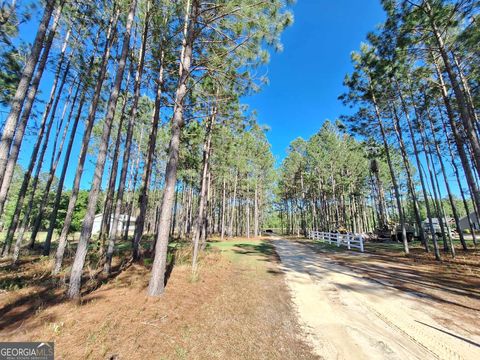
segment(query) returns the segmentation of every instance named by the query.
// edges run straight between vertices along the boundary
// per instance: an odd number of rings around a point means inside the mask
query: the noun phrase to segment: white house
[[[480,223],[478,218],[475,213],[476,212],[473,212],[469,214],[473,229],[476,230],[480,230]],[[465,230],[470,230],[469,224],[467,216],[463,216],[459,221],[460,230],[463,232]]]
[[[440,218],[431,218],[434,230],[436,234],[441,234]],[[454,226],[454,222],[453,218],[443,218],[442,220],[444,226],[448,223],[449,226],[451,231],[453,230]],[[423,228],[427,233],[430,232],[430,223],[429,219],[425,219],[422,223]]]
[[[94,219],[92,231],[92,235],[96,235],[100,233],[103,217],[103,213],[99,214],[97,214]],[[123,230],[124,232],[124,227],[125,227],[128,220],[128,214],[121,214],[119,215],[118,216],[118,223],[117,230],[118,228],[118,233],[122,233]],[[135,226],[136,218],[132,216],[130,218],[129,228],[128,233],[134,232],[135,228]],[[111,215],[110,224],[110,232],[112,231],[113,221],[114,217],[115,216]]]

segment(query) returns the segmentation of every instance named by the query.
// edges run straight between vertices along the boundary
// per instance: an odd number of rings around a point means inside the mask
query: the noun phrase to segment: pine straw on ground
[[[274,254],[244,254],[251,259],[247,262],[234,261],[214,250],[202,259],[199,278],[193,281],[189,265],[180,265],[175,267],[170,277],[165,294],[159,298],[149,298],[145,295],[149,277],[149,270],[143,266],[133,265],[112,280],[85,296],[80,306],[62,300],[58,293],[61,289],[51,290],[45,295],[37,289],[41,280],[25,288],[8,290],[8,295],[0,303],[0,314],[12,318],[0,332],[3,341],[55,341],[56,358],[63,359],[314,359],[311,349],[301,340],[302,336],[282,273],[278,271]],[[22,313],[21,306],[8,308],[9,304],[16,303],[29,296],[29,291],[37,294],[29,299],[27,303],[36,302],[36,310]],[[28,265],[38,274],[42,274],[42,262]]]

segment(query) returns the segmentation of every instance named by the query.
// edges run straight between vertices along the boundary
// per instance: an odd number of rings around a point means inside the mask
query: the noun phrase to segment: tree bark
[[[216,106],[209,117],[206,129],[206,135],[203,152],[203,166],[200,182],[200,195],[198,201],[197,217],[195,221],[193,237],[193,245],[192,268],[192,273],[196,275],[197,269],[197,262],[201,230],[204,223],[206,195],[207,195],[207,179],[209,164],[209,159],[211,148],[212,129],[216,118]]]
[[[480,191],[476,183],[464,146],[464,141],[458,129],[455,119],[455,115],[441,71],[435,59],[433,59],[437,74],[440,85],[440,89],[450,126],[456,145],[456,146],[467,181],[471,190],[471,194],[478,214],[480,214]]]
[[[140,245],[145,227],[145,223],[148,204],[148,195],[150,186],[152,170],[155,152],[158,129],[160,118],[163,80],[164,66],[164,53],[162,50],[160,58],[160,65],[158,73],[158,78],[156,84],[156,93],[154,109],[148,143],[147,160],[144,167],[142,178],[142,186],[140,190],[139,201],[139,214],[136,220],[134,237],[132,254],[133,260],[138,260],[140,256]]]
[[[82,92],[79,105],[77,111],[70,135],[60,176],[55,197],[53,208],[50,217],[49,222],[49,226],[45,242],[45,244],[50,244],[53,236],[53,233],[55,229],[60,202],[63,191],[63,188],[71,154],[75,137],[82,112],[86,99],[88,88],[88,84],[85,82]],[[93,67],[94,56],[92,56],[89,63],[89,69]],[[44,253],[49,253],[50,249],[44,249]]]
[[[221,224],[221,238],[222,242],[224,240],[225,230],[226,201],[226,179],[224,174],[223,178],[222,187],[222,205]]]
[[[128,239],[129,230],[131,221],[131,217],[133,213],[133,207],[135,196],[135,190],[137,187],[140,163],[142,155],[141,153],[141,149],[143,145],[144,128],[142,127],[141,131],[140,138],[137,148],[137,154],[135,164],[131,171],[130,175],[131,183],[129,187],[131,188],[131,194],[130,198],[127,203],[127,220],[125,224],[123,239],[125,241],[129,240]]]
[[[437,239],[433,225],[431,208],[430,207],[426,184],[423,174],[422,170],[422,166],[416,141],[415,134],[410,117],[408,114],[408,109],[404,98],[402,94],[403,93],[399,93],[408,127],[412,143],[414,149],[414,153],[421,183],[422,191],[424,198],[431,235],[434,249],[434,253],[436,260],[441,260],[440,254],[439,252]],[[418,123],[419,116],[417,108],[412,100],[415,117]],[[411,94],[413,101],[413,95]]]
[[[394,127],[400,146],[402,158],[406,172],[408,185],[412,199],[414,207],[414,213],[422,244],[424,244],[426,250],[428,253],[428,245],[426,242],[422,225],[422,221],[420,217],[418,202],[415,187],[410,169],[410,165],[408,160],[408,156],[405,145],[401,128],[400,123],[395,105],[394,106],[393,113],[395,120]]]
[[[13,219],[9,227],[5,243],[9,246],[17,229],[18,224],[23,207],[28,187],[30,183],[31,176],[36,163],[37,165],[33,182],[31,187],[31,191],[27,210],[24,215],[20,232],[17,237],[13,257],[14,264],[18,258],[21,244],[26,226],[28,221],[33,204],[33,197],[38,184],[38,180],[45,151],[45,145],[48,141],[49,135],[51,129],[59,99],[69,70],[69,63],[68,63],[62,77],[56,99],[55,92],[56,88],[52,90],[50,98],[43,115],[41,126],[38,133],[36,142],[33,149],[28,169],[25,174],[17,201]],[[51,110],[52,112],[48,124],[46,122]],[[44,144],[41,150],[39,149],[44,139]],[[40,155],[37,154],[40,150]],[[44,138],[45,131],[45,140]]]
[[[115,186],[117,178],[118,168],[118,158],[120,146],[122,139],[123,124],[126,114],[126,108],[128,101],[128,86],[130,79],[130,72],[128,72],[126,82],[125,90],[117,132],[111,165],[110,175],[106,193],[102,219],[99,236],[100,248],[100,252],[102,252],[105,239],[110,234],[112,209],[114,198]]]
[[[466,134],[473,151],[474,156],[473,158],[475,167],[478,175],[480,175],[480,144],[477,133],[474,126],[473,119],[471,119],[467,102],[464,92],[462,90],[452,66],[441,34],[434,20],[431,7],[429,1],[424,1],[427,16],[428,15],[432,31],[438,46],[439,51],[442,59],[452,87],[458,107],[459,114],[463,124],[465,133]]]
[[[235,175],[234,186],[233,195],[233,199],[231,204],[231,208],[229,228],[229,237],[233,237],[233,231],[234,219],[236,204],[238,178],[238,174],[236,171]]]
[[[401,204],[400,194],[399,189],[390,155],[390,152],[383,123],[380,112],[375,95],[372,88],[372,99],[374,106],[377,120],[382,136],[383,142],[391,177],[392,183],[394,189],[397,206],[402,233],[402,240],[404,248],[404,251],[407,256],[409,255],[409,250],[406,232],[405,221],[403,211]]]
[[[436,154],[439,161],[445,185],[449,199],[451,205],[456,227],[459,233],[460,241],[464,250],[467,250],[467,246],[464,237],[463,233],[460,229],[459,216],[457,209],[451,190],[446,171],[445,167],[438,142],[435,134],[435,130],[433,124],[433,120],[427,111],[427,116],[429,119],[430,129],[432,136],[433,141],[435,145]]]
[[[466,213],[470,231],[472,235],[473,240],[475,247],[477,244],[476,239],[475,230],[470,217],[471,212],[470,211],[465,195],[462,185],[462,181],[460,179],[460,175],[455,155],[454,155],[450,141],[446,123],[442,114],[441,109],[439,109],[440,116],[444,133],[447,140],[446,142],[448,147],[452,166],[454,170],[455,175],[460,192]],[[459,227],[458,232],[463,231]]]
[[[424,231],[418,203],[418,200],[412,174],[411,173],[408,159],[408,155],[405,144],[403,140],[403,134],[397,110],[395,104],[393,104],[394,116],[396,124],[395,125],[395,130],[398,135],[399,139],[402,156],[407,175],[408,184],[412,198],[414,209],[415,217],[421,241],[425,248],[426,252],[429,252],[429,248],[426,239]],[[397,92],[400,94],[400,98],[405,116],[405,117],[409,117],[408,113],[408,109],[401,93],[401,89],[397,79],[395,79],[395,83],[397,88]],[[414,151],[416,151],[416,147],[414,147]]]
[[[11,104],[11,108],[8,116],[5,122],[2,135],[0,142],[0,183],[3,183],[3,178],[6,169],[12,141],[16,130],[18,126],[18,122],[22,109],[33,75],[36,66],[42,49],[47,30],[54,8],[55,0],[48,0],[46,4],[44,12],[38,28],[36,36],[30,53],[23,68],[21,77]],[[57,9],[59,15],[63,4],[61,0],[61,4]]]
[[[186,9],[184,33],[179,69],[179,79],[176,92],[174,110],[172,120],[171,138],[168,153],[168,160],[165,175],[165,184],[158,224],[159,230],[157,236],[155,251],[155,256],[148,291],[149,296],[159,296],[164,292],[165,284],[165,274],[167,262],[167,253],[168,247],[171,216],[176,181],[179,156],[180,140],[180,136],[184,123],[184,103],[187,92],[187,82],[190,76],[190,69],[192,60],[193,46],[195,38],[194,29],[200,9],[199,4],[197,0],[192,0],[192,9],[190,7],[190,0],[188,0]],[[189,15],[192,10],[192,16]]]
[[[70,278],[69,288],[67,294],[70,299],[78,298],[80,294],[81,279],[89,242],[91,235],[97,202],[106,159],[109,140],[112,122],[115,114],[118,97],[126,65],[127,57],[129,51],[131,30],[134,18],[137,2],[136,0],[131,1],[124,34],[121,55],[115,77],[114,85],[111,91],[101,139],[98,151],[97,161],[93,180],[89,195],[87,208],[74,261],[72,267]]]
[[[110,52],[119,14],[118,8],[114,7],[109,22],[102,59],[94,93],[85,125],[85,129],[76,172],[72,189],[72,193],[68,205],[63,227],[58,242],[58,244],[53,272],[55,274],[60,271],[67,242],[67,238],[72,220],[80,188],[80,182],[88,149],[88,145],[95,120],[95,116],[101,94],[102,87],[105,79]]]
[[[139,55],[139,61],[135,77],[133,102],[129,119],[122,163],[122,167],[118,187],[116,201],[113,213],[112,230],[109,235],[108,247],[106,255],[106,260],[104,268],[104,273],[109,274],[111,270],[111,263],[113,256],[116,240],[119,234],[118,227],[126,181],[127,173],[129,165],[134,127],[137,114],[141,83],[144,67],[146,47],[147,43],[149,18],[149,1],[147,1],[147,8],[145,13],[144,26],[142,37],[142,42]]]
[[[259,235],[259,222],[258,201],[258,197],[257,199],[258,193],[258,185],[256,180],[255,184],[254,201],[254,237],[258,237]]]
[[[24,234],[25,228],[28,223],[33,206],[34,197],[39,180],[44,159],[48,145],[52,128],[55,121],[55,117],[64,87],[65,86],[70,67],[70,59],[67,63],[65,71],[61,80],[57,95],[53,104],[50,116],[42,146],[37,161],[36,170],[32,185],[31,195],[29,200],[21,229],[18,238],[21,243]],[[73,88],[73,84],[72,82],[65,106],[68,102]],[[61,119],[61,124],[63,121],[66,108],[65,107]],[[29,247],[33,249],[34,241],[30,241]],[[56,150],[56,144],[54,144],[54,148],[51,154],[54,154]],[[47,181],[47,185],[45,189],[47,193],[49,185]]]
[[[1,191],[0,189],[0,214],[3,214],[4,206],[6,201],[14,171],[18,158],[25,131],[37,93],[38,89],[48,58],[49,52],[55,36],[60,13],[55,17],[50,31],[45,42],[44,50],[41,57],[26,99],[21,116],[16,129],[13,144],[12,144],[7,164],[3,178],[3,182],[0,174]],[[70,29],[66,35],[62,48],[60,57],[54,78],[54,79],[58,79],[61,70],[65,59],[65,53],[70,33]],[[56,87],[55,83],[52,89]]]
[[[55,177],[55,173],[63,151],[63,147],[66,139],[67,134],[73,115],[81,85],[79,83],[74,95],[69,114],[67,118],[67,122],[64,129],[58,150],[57,149],[58,136],[62,127],[65,112],[68,102],[65,103],[64,113],[58,126],[52,150],[52,156],[50,169],[45,188],[43,191],[42,198],[39,207],[38,213],[35,219],[30,238],[30,246],[32,247],[35,242],[37,234],[40,229],[44,209],[48,202],[51,186]],[[44,243],[43,255],[48,255],[50,250],[50,241]]]

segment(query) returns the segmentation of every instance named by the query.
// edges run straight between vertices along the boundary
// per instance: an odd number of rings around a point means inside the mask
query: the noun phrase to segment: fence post
[[[335,242],[338,248],[342,245],[346,245],[349,251],[353,247],[357,249],[358,248],[363,254],[364,250],[364,239],[362,235],[351,233],[342,234],[338,233],[323,232],[319,231],[308,230],[307,235],[309,239],[317,240],[327,242],[331,245]]]

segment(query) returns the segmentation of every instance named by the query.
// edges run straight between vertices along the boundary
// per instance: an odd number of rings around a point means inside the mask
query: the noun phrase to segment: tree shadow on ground
[[[233,249],[234,253],[241,255],[245,255],[255,257],[257,261],[263,261],[276,264],[280,264],[281,262],[280,258],[275,249],[275,248],[270,240],[266,240],[258,243],[259,244],[236,244]],[[276,268],[271,267],[267,269],[267,273],[275,275],[283,275],[284,272]]]
[[[20,295],[13,301],[0,308],[0,330],[8,329],[10,330],[20,323],[22,323],[31,317],[36,315],[38,311],[44,309],[69,301],[65,294],[66,288],[62,282],[62,275],[44,277],[43,280],[35,280],[33,283],[26,286],[34,286],[33,290],[26,294]],[[97,275],[93,280],[89,275],[85,274],[82,278],[83,289],[81,293],[82,298],[90,294],[106,283],[112,281],[125,271],[131,265],[121,262],[112,267],[111,273],[107,276],[101,273]],[[23,277],[26,282],[30,278],[35,279],[35,274]]]
[[[257,244],[236,244],[235,247],[234,251],[239,254],[250,255],[258,255],[260,254],[265,256],[263,257],[269,258],[273,257],[277,258],[278,256],[273,245],[269,242],[264,241]]]
[[[465,297],[476,301],[480,300],[480,281],[478,277],[461,273],[452,268],[441,268],[438,264],[421,264],[407,260],[401,260],[397,257],[373,254],[363,254],[356,252],[350,252],[344,249],[334,251],[320,244],[300,243],[315,253],[325,254],[324,261],[319,262],[317,257],[305,256],[300,267],[295,263],[285,265],[295,267],[295,270],[307,269],[311,275],[322,276],[323,271],[334,271],[361,278],[368,281],[375,281],[386,287],[394,288],[403,292],[423,298],[427,298],[435,302],[453,305],[476,312],[480,311],[477,307],[470,306],[459,299],[442,297],[442,291],[455,296]]]
[[[423,325],[436,330],[443,333],[468,343],[473,346],[478,347],[480,348],[480,344],[477,343],[473,341],[460,336],[431,325],[425,323],[420,321],[416,320],[416,322]]]

